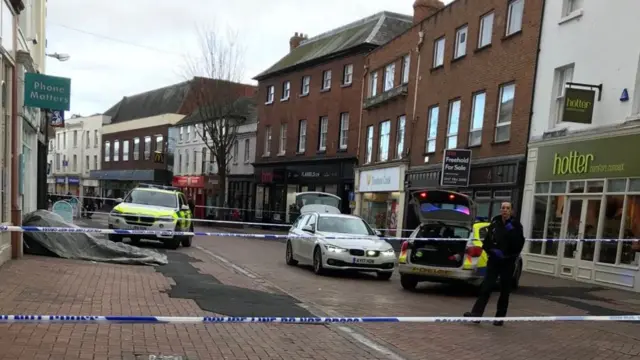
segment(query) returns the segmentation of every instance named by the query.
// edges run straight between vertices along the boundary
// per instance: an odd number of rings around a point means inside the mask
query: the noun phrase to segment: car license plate
[[[372,259],[365,259],[353,258],[353,263],[358,264],[373,264],[374,262],[374,260]]]
[[[145,230],[147,229],[143,226],[132,226],[132,229],[135,230]]]
[[[437,269],[427,268],[413,267],[412,270],[414,272],[425,274],[438,275],[443,276],[452,274],[451,273],[451,271],[447,270]]]

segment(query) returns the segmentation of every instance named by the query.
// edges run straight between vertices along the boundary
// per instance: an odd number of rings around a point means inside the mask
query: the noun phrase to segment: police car
[[[468,196],[454,192],[441,190],[413,192],[411,202],[422,224],[412,232],[408,241],[403,242],[398,260],[402,288],[409,290],[415,289],[418,283],[424,281],[444,283],[466,283],[478,286],[482,285],[489,257],[482,248],[482,242],[490,223],[485,221],[477,221],[475,215],[475,204]],[[522,259],[519,257],[513,276],[513,290],[518,287],[522,269]],[[438,238],[461,239],[457,240],[437,240]]]
[[[372,229],[362,218],[353,215],[341,214],[339,209],[330,205],[318,204],[304,205],[300,210],[300,215],[296,221],[291,227],[286,245],[286,264],[293,266],[299,264],[312,265],[315,273],[320,275],[329,270],[345,270],[376,273],[378,280],[389,280],[393,274],[396,260],[395,253],[391,245],[380,237],[380,233]]]
[[[117,204],[110,213],[108,217],[108,229],[171,231],[180,231],[193,232],[192,214],[185,197],[177,188],[146,184],[141,184],[129,192],[124,199],[116,199]],[[157,240],[163,242],[169,249],[177,249],[181,244],[185,247],[190,247],[192,242],[192,236],[154,235],[130,235],[129,237],[134,244],[143,239]],[[115,242],[120,242],[124,236],[116,234],[109,234],[109,239]]]

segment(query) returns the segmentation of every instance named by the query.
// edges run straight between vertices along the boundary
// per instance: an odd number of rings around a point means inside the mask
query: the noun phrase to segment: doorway
[[[583,240],[596,239],[600,233],[599,223],[602,201],[601,197],[568,197],[567,204],[562,229],[562,239],[576,239],[576,241],[562,241],[560,248],[560,275],[569,276],[573,278],[577,278],[581,268],[586,269],[592,269],[596,246],[596,242],[592,241],[580,241]]]

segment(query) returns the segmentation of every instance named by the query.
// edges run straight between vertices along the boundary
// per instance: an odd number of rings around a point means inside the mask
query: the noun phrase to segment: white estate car
[[[341,214],[339,209],[328,205],[313,204],[302,207],[299,217],[290,229],[286,245],[286,263],[293,266],[299,264],[313,265],[315,274],[321,274],[328,270],[352,270],[364,272],[375,272],[380,280],[388,280],[392,276],[396,262],[395,253],[391,245],[379,237],[379,233],[375,231],[360,217],[352,215]]]

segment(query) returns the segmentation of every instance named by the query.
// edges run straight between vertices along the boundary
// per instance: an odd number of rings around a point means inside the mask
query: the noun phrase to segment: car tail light
[[[404,241],[402,244],[401,249],[401,253],[406,253],[407,249],[408,249],[409,243],[408,241]]]
[[[420,192],[420,197],[424,199],[427,198],[427,192],[422,192],[421,194]]]
[[[472,246],[467,248],[466,253],[471,257],[479,257],[482,255],[483,251],[482,247],[476,246]]]

